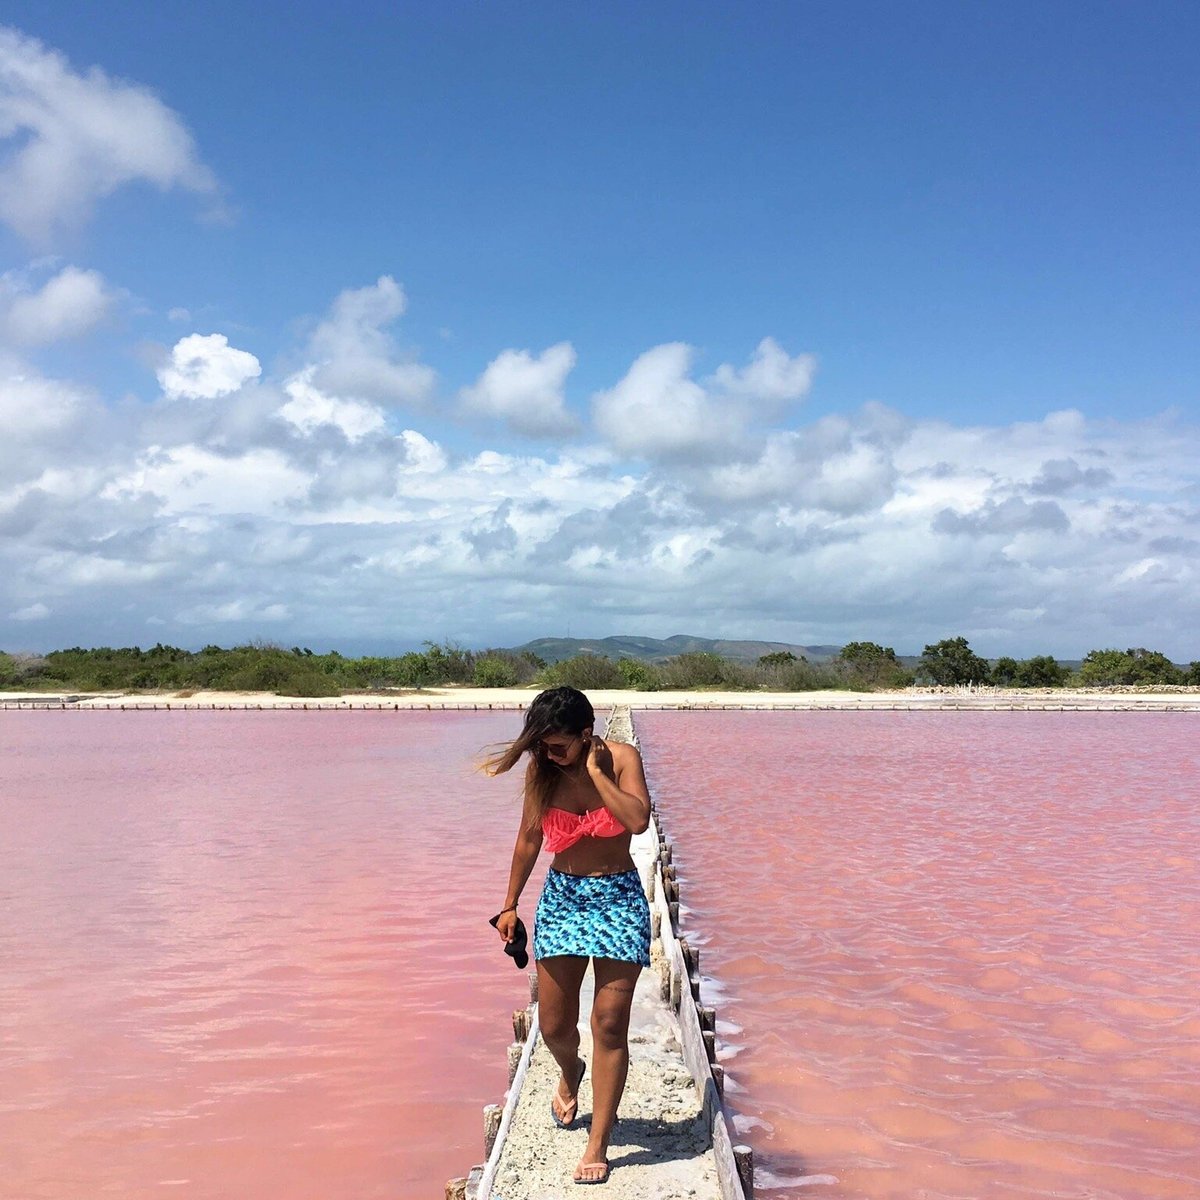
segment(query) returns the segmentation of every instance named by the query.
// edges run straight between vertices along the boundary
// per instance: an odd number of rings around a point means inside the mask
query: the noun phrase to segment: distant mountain
[[[630,636],[615,636],[598,639],[552,638],[539,638],[514,648],[515,652],[529,651],[550,663],[584,654],[594,654],[616,660],[626,656],[649,662],[659,662],[683,653],[708,652],[738,661],[753,662],[765,654],[787,651],[815,662],[835,657],[842,647],[833,645],[805,646],[780,642],[762,641],[710,639],[685,635],[675,635],[666,639]]]

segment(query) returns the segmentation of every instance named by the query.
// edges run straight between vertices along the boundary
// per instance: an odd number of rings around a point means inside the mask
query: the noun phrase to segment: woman
[[[605,742],[593,733],[594,710],[584,693],[565,685],[541,692],[530,705],[519,737],[486,764],[491,775],[507,772],[527,753],[522,823],[514,847],[508,890],[497,928],[506,943],[515,935],[518,900],[542,846],[554,855],[535,914],[534,951],[538,975],[540,1032],[562,1073],[550,1103],[554,1124],[570,1128],[578,1112],[578,1092],[587,1066],[578,1054],[580,987],[590,957],[593,965],[595,992],[591,1014],[593,1114],[587,1147],[573,1177],[577,1184],[604,1184],[608,1177],[607,1149],[628,1070],[628,1028],[635,983],[642,967],[649,965],[649,911],[640,878],[630,855],[631,836],[649,827],[650,803],[640,756],[634,746]]]

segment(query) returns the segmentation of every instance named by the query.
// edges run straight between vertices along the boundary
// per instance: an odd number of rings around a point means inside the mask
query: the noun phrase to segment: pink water
[[[485,919],[501,905],[519,811],[515,778],[491,781],[471,771],[480,746],[516,733],[519,714],[397,713],[8,713],[0,714],[0,1196],[7,1200],[86,1200],[149,1197],[427,1200],[482,1157],[482,1105],[503,1098],[511,1011],[528,1003],[526,978],[500,952]]]
[[[758,1151],[760,1189],[775,1198],[1051,1197],[1127,1200],[1200,1196],[1200,894],[1196,719],[1184,714],[646,714],[639,718],[653,785],[677,849],[690,927],[703,936],[707,994],[718,1004],[736,1119]],[[0,717],[0,1198],[14,1200],[120,1197],[428,1197],[480,1157],[480,1107],[503,1094],[507,1012],[525,1002],[524,978],[497,951],[483,919],[499,905],[516,818],[515,781],[488,781],[471,770],[479,746],[512,734],[515,714],[277,713],[7,713]]]
[[[777,1200],[984,1200],[1041,1197],[1069,1200],[1195,1200],[1200,1190],[1200,725],[1190,714],[844,713],[646,713],[638,719],[652,785],[677,852],[686,923],[700,936],[707,995],[717,1007],[737,1124],[755,1148],[761,1192]]]

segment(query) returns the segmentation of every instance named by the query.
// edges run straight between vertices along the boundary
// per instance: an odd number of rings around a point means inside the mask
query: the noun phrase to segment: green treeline
[[[0,689],[99,691],[261,691],[297,697],[333,697],[347,690],[412,689],[450,684],[497,687],[572,685],[582,689],[621,688],[645,691],[702,689],[804,691],[828,689],[875,690],[922,684],[1028,687],[1200,685],[1200,661],[1182,669],[1158,652],[1141,648],[1092,650],[1073,672],[1046,654],[1019,661],[1007,656],[991,662],[973,653],[966,638],[958,637],[927,645],[915,666],[905,666],[892,649],[872,642],[850,642],[831,660],[814,662],[786,651],[764,655],[751,664],[704,652],[686,653],[658,662],[584,654],[550,664],[531,653],[499,649],[476,651],[428,642],[425,649],[394,657],[370,656],[349,659],[336,652],[316,655],[308,648],[252,644],[226,649],[211,645],[195,652],[169,646],[57,650],[43,656],[0,653]]]
[[[545,664],[534,656],[497,652],[476,653],[453,647],[429,645],[426,650],[393,657],[347,658],[336,652],[317,654],[306,648],[251,644],[226,649],[211,645],[197,652],[159,644],[147,650],[136,647],[57,650],[42,656],[17,656],[0,653],[0,687],[94,691],[123,690],[172,690],[264,691],[289,696],[322,697],[339,695],[343,690],[365,690],[381,688],[415,688],[448,683],[475,683],[481,686],[513,686],[532,681]]]
[[[991,663],[972,652],[966,638],[958,637],[926,646],[917,673],[938,685],[987,684],[1004,687],[1038,687],[1167,686],[1200,685],[1200,662],[1194,661],[1186,668],[1177,667],[1162,653],[1142,648],[1090,650],[1076,672],[1069,671],[1050,656],[1037,656],[1020,661],[1004,656]]]

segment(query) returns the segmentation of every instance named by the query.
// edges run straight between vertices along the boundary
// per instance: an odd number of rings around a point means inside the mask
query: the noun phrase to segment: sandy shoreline
[[[1158,691],[1096,689],[1027,690],[1021,689],[919,689],[873,692],[827,691],[779,693],[695,690],[650,692],[596,689],[588,695],[598,709],[624,703],[634,709],[889,710],[1158,711],[1200,711],[1200,688]],[[281,696],[272,693],[199,691],[177,692],[34,693],[15,691],[0,692],[0,706],[81,709],[389,709],[517,709],[528,705],[539,689],[448,686],[413,691],[382,691],[316,699]]]

